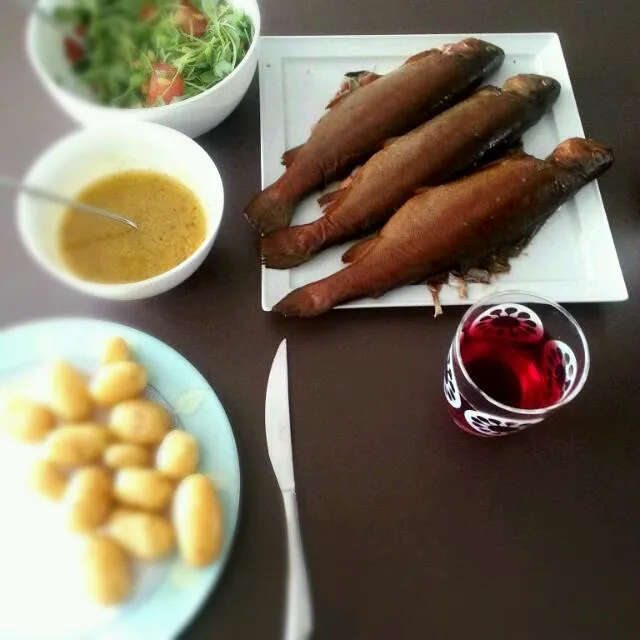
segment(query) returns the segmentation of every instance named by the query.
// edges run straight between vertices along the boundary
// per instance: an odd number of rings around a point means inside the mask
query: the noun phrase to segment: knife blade
[[[282,494],[286,522],[288,566],[285,611],[284,640],[304,640],[309,637],[313,629],[313,618],[309,582],[302,545],[295,489],[289,405],[287,346],[286,339],[281,342],[274,358],[268,379],[265,406],[265,422],[267,449],[276,478]]]
[[[290,424],[288,381],[287,346],[286,339],[281,342],[274,358],[268,380],[265,407],[266,438],[269,456],[279,485],[281,490],[295,490],[295,485],[292,456],[292,446]]]

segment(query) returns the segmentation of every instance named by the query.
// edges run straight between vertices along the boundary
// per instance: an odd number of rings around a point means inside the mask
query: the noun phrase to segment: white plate
[[[104,608],[92,603],[85,592],[79,564],[81,538],[70,534],[64,525],[62,506],[57,503],[48,503],[27,489],[25,479],[31,461],[40,454],[37,447],[16,443],[0,436],[0,605],[0,640],[137,640],[141,639],[168,640],[175,637],[196,613],[217,583],[228,558],[237,525],[240,491],[239,461],[234,436],[224,410],[210,386],[191,364],[169,346],[146,334],[122,325],[90,319],[60,319],[30,323],[0,331],[0,392],[3,398],[16,391],[26,393],[35,399],[43,399],[42,366],[56,358],[67,359],[89,374],[98,367],[100,348],[108,337],[119,334],[130,344],[137,360],[149,370],[149,392],[172,410],[177,425],[194,435],[199,442],[201,458],[199,471],[212,477],[218,489],[223,508],[225,529],[222,552],[215,564],[200,570],[190,569],[176,555],[163,562],[136,564],[136,588],[131,599],[119,607]]]
[[[543,158],[563,139],[584,134],[559,38],[555,33],[463,34],[362,36],[263,37],[259,62],[260,80],[262,165],[262,187],[274,182],[284,170],[280,162],[282,153],[306,140],[313,125],[321,116],[328,101],[335,94],[345,72],[370,68],[379,73],[388,72],[416,52],[472,36],[488,40],[503,48],[506,54],[503,66],[486,81],[499,86],[512,74],[530,72],[552,76],[562,84],[561,95],[549,113],[523,137],[525,151]],[[522,255],[512,261],[512,271],[495,278],[491,285],[470,285],[468,299],[461,299],[453,286],[444,287],[440,297],[443,304],[469,304],[490,293],[514,289],[531,291],[561,302],[614,301],[626,300],[628,296],[597,183],[593,181],[555,213]],[[326,250],[304,265],[288,270],[262,269],[262,307],[268,311],[291,290],[335,272],[343,266],[340,259],[345,245]],[[364,299],[343,305],[342,308],[375,307],[430,306],[434,303],[425,285],[412,285],[397,289],[377,299]],[[303,224],[321,216],[315,193],[299,206],[292,224]],[[598,140],[598,131],[589,134]]]

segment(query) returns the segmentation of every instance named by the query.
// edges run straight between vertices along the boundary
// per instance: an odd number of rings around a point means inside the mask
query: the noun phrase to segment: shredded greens
[[[231,73],[245,56],[253,38],[253,25],[248,15],[241,10],[232,7],[223,0],[192,0],[188,3],[177,0],[75,0],[74,5],[56,8],[55,16],[61,22],[74,28],[84,41],[84,47],[70,59],[80,80],[88,86],[101,104],[120,107],[138,107],[165,104],[163,97],[155,98],[149,89],[156,63],[165,63],[173,66],[183,81],[182,94],[175,96],[170,101],[186,99],[209,89]],[[176,12],[186,5],[199,15],[204,33],[197,35],[192,30],[181,28],[176,19]]]

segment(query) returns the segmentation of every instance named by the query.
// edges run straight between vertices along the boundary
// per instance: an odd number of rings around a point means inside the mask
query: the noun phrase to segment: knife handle
[[[296,497],[294,490],[283,491],[283,498],[287,530],[288,562],[288,571],[286,601],[285,640],[306,640],[311,634],[313,627],[313,618],[310,589],[302,545]]]

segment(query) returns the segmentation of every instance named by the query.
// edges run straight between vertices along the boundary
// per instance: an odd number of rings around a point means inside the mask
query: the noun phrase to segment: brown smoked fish
[[[260,239],[264,265],[271,268],[289,268],[301,264],[325,248],[353,238],[370,229],[380,226],[421,187],[438,185],[459,174],[499,148],[505,148],[515,143],[526,130],[537,122],[560,93],[560,85],[553,78],[531,74],[509,77],[502,90],[493,86],[484,87],[462,102],[399,138],[371,157],[344,186],[320,199],[321,203],[326,204],[325,215],[311,223],[277,230]]]
[[[291,221],[296,205],[307,195],[341,177],[376,151],[385,140],[405,133],[465,97],[503,63],[505,53],[499,47],[481,40],[470,38],[456,43],[425,51],[411,57],[400,67],[383,76],[370,73],[357,74],[356,88],[342,92],[328,106],[328,110],[314,127],[308,140],[302,145],[285,153],[283,159],[286,169],[282,176],[253,199],[245,208],[245,215],[260,232],[265,233],[287,226]]]
[[[489,165],[477,172],[453,182],[428,189],[412,198],[392,216],[377,236],[356,245],[351,253],[352,264],[324,279],[293,291],[275,306],[274,310],[286,315],[303,317],[318,315],[340,304],[366,296],[377,297],[395,287],[418,282],[450,270],[464,270],[501,248],[513,244],[537,228],[563,203],[587,183],[597,178],[614,163],[611,150],[596,142],[579,138],[571,138],[562,143],[543,161],[520,151]]]

